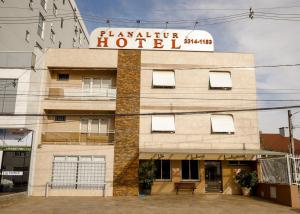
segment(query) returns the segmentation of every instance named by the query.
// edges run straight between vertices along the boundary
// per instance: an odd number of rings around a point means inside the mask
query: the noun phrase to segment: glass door
[[[222,180],[221,161],[205,161],[205,191],[208,192],[222,192]]]

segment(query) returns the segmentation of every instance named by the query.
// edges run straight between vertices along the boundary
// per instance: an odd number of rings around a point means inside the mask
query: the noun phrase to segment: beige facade
[[[51,49],[47,52],[45,65],[48,71],[44,73],[43,81],[43,88],[48,95],[43,99],[41,113],[48,115],[42,118],[43,124],[39,133],[41,141],[38,147],[36,157],[36,165],[33,189],[33,195],[45,195],[45,184],[49,184],[48,195],[100,195],[101,190],[87,189],[50,188],[53,177],[53,161],[55,156],[63,155],[70,156],[104,156],[106,163],[106,180],[107,186],[105,195],[109,196],[115,192],[119,195],[127,195],[131,192],[135,192],[136,185],[125,188],[126,179],[114,183],[119,189],[115,191],[112,185],[114,173],[112,169],[117,169],[119,175],[125,175],[130,168],[130,175],[133,181],[138,172],[137,166],[131,169],[128,164],[135,162],[135,152],[139,150],[139,159],[169,160],[171,173],[168,179],[156,180],[152,188],[153,194],[174,193],[174,182],[195,182],[197,187],[196,193],[208,192],[209,172],[208,166],[218,171],[220,177],[217,183],[220,187],[217,191],[227,194],[239,194],[240,190],[234,181],[234,176],[237,170],[244,167],[253,168],[252,164],[260,150],[257,111],[234,111],[243,108],[256,108],[256,88],[254,62],[252,54],[232,53],[168,51],[143,51],[132,53],[135,59],[127,63],[119,59],[118,50],[84,49]],[[153,112],[174,115],[174,131],[153,131]],[[232,118],[234,131],[228,132],[214,133],[212,123],[214,115],[228,115]],[[173,87],[153,87],[153,71],[173,71],[175,78]],[[210,72],[228,72],[233,87],[215,89],[210,86]],[[191,176],[191,164],[196,164],[198,168],[195,172],[197,179],[184,179],[183,164],[189,164]],[[117,107],[120,114],[136,112],[147,114],[131,120],[128,116],[115,115]],[[140,99],[138,103],[134,100],[134,109],[139,105],[139,109],[128,111],[128,107],[133,101],[128,99]],[[201,111],[218,111],[214,113],[196,113],[178,114],[178,112],[198,112]],[[129,80],[124,77],[126,68],[133,79],[129,85]],[[118,133],[118,149],[114,151],[115,143],[114,133]],[[67,80],[61,80],[59,74],[68,75]],[[248,161],[248,164],[243,164],[229,161]],[[122,145],[129,150],[122,155]],[[128,90],[135,90],[133,98]],[[102,122],[105,118],[109,118],[110,123]],[[130,127],[139,127],[138,130],[130,130]],[[137,139],[139,148],[134,149]],[[126,59],[126,52],[120,54]],[[119,163],[124,159],[123,168]],[[135,62],[138,58],[140,53],[140,62]],[[140,97],[135,93],[140,90]],[[195,162],[184,162],[184,160],[190,160]],[[132,156],[126,153],[133,151]],[[129,124],[127,129],[123,124]],[[140,73],[136,73],[140,66]],[[140,85],[136,84],[137,79]],[[134,89],[139,86],[139,90]]]

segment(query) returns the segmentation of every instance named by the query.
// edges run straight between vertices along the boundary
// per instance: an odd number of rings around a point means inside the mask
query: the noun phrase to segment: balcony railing
[[[90,133],[70,132],[46,132],[42,133],[42,142],[45,143],[73,143],[81,143],[102,144],[113,144],[114,142],[114,131],[110,131],[107,133]]]
[[[89,90],[81,89],[83,88],[73,87],[68,87],[64,88],[49,88],[49,98],[58,98],[80,100],[96,100],[111,99],[115,99],[116,97],[116,89],[112,88],[101,88]]]

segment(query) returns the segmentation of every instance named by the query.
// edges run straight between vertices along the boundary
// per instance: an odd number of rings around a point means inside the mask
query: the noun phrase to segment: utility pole
[[[291,110],[288,110],[288,120],[289,136],[290,146],[289,144],[290,149],[290,153],[294,156],[295,149],[294,146],[293,128],[292,119],[292,115]]]

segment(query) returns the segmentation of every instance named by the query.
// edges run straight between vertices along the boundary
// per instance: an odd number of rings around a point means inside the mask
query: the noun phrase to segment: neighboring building
[[[20,51],[33,52],[36,46],[44,52],[49,48],[86,48],[89,44],[89,34],[81,17],[78,9],[75,0],[10,0],[8,1],[0,1],[0,5],[1,17],[5,17],[5,21],[0,21],[0,51]]]
[[[273,151],[288,153],[290,152],[290,140],[289,136],[285,135],[283,131],[282,133],[278,134],[272,133],[261,133],[260,136],[261,145],[262,149]],[[300,154],[300,140],[295,138],[294,137],[295,154]]]
[[[81,18],[74,0],[29,0],[27,1],[11,0],[9,1],[0,1],[0,6],[1,16],[7,19],[0,21],[0,128],[0,169],[0,181],[1,179],[0,191],[21,191],[27,188],[30,164],[30,154],[32,143],[39,141],[39,137],[35,134],[39,126],[37,117],[29,116],[25,114],[37,113],[41,110],[40,101],[46,92],[41,91],[41,83],[44,65],[43,54],[50,48],[87,48],[89,44],[89,37],[88,32]],[[24,159],[19,163],[20,157],[14,153],[24,152]],[[23,174],[19,165],[22,161],[23,165]],[[23,114],[19,116],[15,116],[12,114]]]
[[[241,191],[233,179],[236,171],[242,167],[254,168],[257,155],[276,154],[278,153],[260,150],[257,111],[229,111],[242,108],[256,108],[256,84],[253,55],[249,54],[192,51],[152,50],[110,50],[96,49],[92,44],[90,49],[51,49],[46,53],[45,67],[48,71],[44,73],[42,90],[48,90],[48,96],[43,99],[41,113],[48,115],[42,119],[40,133],[41,140],[36,151],[35,172],[33,179],[32,196],[85,195],[137,195],[139,186],[138,175],[139,161],[154,159],[157,167],[156,179],[152,188],[152,194],[174,193],[174,183],[182,181],[195,182],[197,187],[196,193],[213,192],[222,192],[226,194],[237,194]],[[126,41],[123,34],[122,39],[116,39],[116,44],[123,47],[131,41]],[[98,46],[103,45],[108,48],[108,40],[99,36]],[[200,111],[217,111],[214,113],[190,113]],[[139,29],[133,33],[138,34]],[[117,30],[110,35],[116,34]]]

